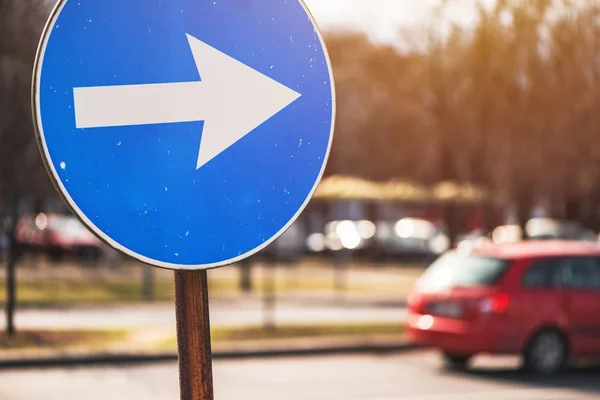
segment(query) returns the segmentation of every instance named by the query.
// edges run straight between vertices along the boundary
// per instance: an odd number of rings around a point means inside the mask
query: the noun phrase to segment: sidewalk
[[[330,296],[278,296],[273,308],[265,307],[264,299],[256,295],[240,295],[225,297],[213,298],[210,305],[212,326],[233,326],[262,325],[267,318],[283,324],[320,323],[349,323],[402,322],[406,316],[405,300],[399,296],[397,299],[370,296],[360,298],[354,295],[344,300],[336,300]],[[173,303],[146,303],[102,306],[84,306],[53,308],[29,308],[16,310],[16,328],[29,330],[42,329],[46,330],[59,329],[150,329],[175,328],[175,311]],[[5,315],[3,309],[0,313],[0,330],[5,328]]]

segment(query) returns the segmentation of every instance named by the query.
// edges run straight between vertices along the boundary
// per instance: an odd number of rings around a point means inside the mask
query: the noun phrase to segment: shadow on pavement
[[[589,393],[596,394],[600,397],[600,361],[593,364],[588,363],[584,365],[575,365],[555,376],[543,377],[529,373],[521,368],[475,368],[465,372],[447,371],[446,374],[454,374],[481,380],[496,381],[500,381],[506,383],[534,387],[567,389]]]

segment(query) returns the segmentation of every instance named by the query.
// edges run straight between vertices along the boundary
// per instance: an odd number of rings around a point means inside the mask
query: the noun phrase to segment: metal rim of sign
[[[112,248],[145,264],[169,270],[206,270],[213,269],[236,263],[254,255],[270,245],[289,229],[305,209],[315,193],[325,171],[329,157],[333,141],[336,118],[336,91],[331,60],[322,34],[312,14],[303,0],[297,0],[305,11],[313,26],[321,44],[328,68],[331,85],[331,102],[332,106],[331,127],[327,148],[321,169],[310,192],[303,203],[294,215],[276,234],[259,246],[243,254],[233,258],[210,264],[202,265],[185,265],[163,262],[146,257],[127,248],[110,237],[94,224],[77,205],[61,181],[53,164],[46,144],[40,109],[39,92],[42,68],[46,49],[52,30],[63,8],[69,0],[60,0],[53,9],[43,31],[37,50],[33,69],[31,98],[34,130],[38,147],[46,170],[56,190],[65,204],[79,221],[85,226],[100,240]]]

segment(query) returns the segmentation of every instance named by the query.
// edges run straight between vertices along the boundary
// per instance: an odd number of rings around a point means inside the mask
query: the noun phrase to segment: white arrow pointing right
[[[186,122],[205,121],[197,162],[197,169],[204,165],[300,97],[300,94],[199,40],[187,34],[189,44],[202,81],[155,84],[74,88],[76,128],[92,128]]]

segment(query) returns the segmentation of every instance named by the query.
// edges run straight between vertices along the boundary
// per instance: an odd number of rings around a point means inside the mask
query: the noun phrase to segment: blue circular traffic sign
[[[331,66],[321,34],[302,0],[182,0],[158,1],[126,0],[61,0],[54,10],[43,36],[36,62],[33,93],[35,120],[41,150],[51,177],[68,205],[93,232],[116,249],[149,264],[170,269],[206,269],[229,264],[260,251],[291,226],[311,198],[324,171],[333,136],[335,100]]]

